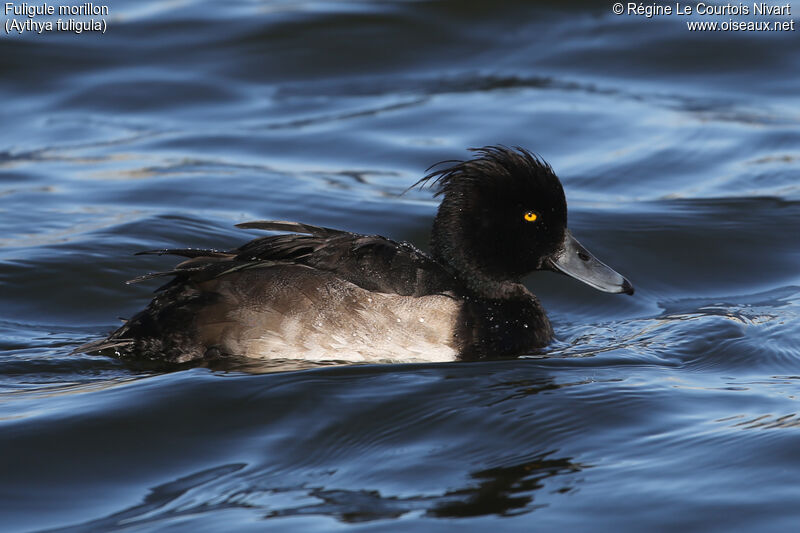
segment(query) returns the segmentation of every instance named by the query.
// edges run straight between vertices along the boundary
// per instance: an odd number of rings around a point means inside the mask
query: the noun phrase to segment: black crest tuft
[[[463,161],[455,160],[450,160],[439,162],[428,168],[428,174],[414,184],[411,188],[418,187],[422,188],[427,187],[436,188],[435,196],[445,194],[456,186],[471,183],[484,182],[488,179],[509,180],[517,176],[524,176],[532,178],[552,175],[553,171],[550,165],[536,155],[520,147],[511,148],[501,145],[496,145],[477,148],[468,149],[478,155],[472,159]]]

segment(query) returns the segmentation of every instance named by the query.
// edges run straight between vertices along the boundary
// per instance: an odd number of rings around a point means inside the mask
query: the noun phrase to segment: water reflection
[[[273,510],[265,516],[271,518],[304,515],[324,515],[349,523],[395,518],[412,511],[424,511],[426,516],[441,518],[475,517],[489,515],[510,516],[528,513],[546,505],[534,503],[534,493],[548,485],[545,480],[566,474],[573,474],[587,467],[568,458],[549,457],[556,452],[547,452],[513,465],[483,469],[470,472],[464,486],[435,496],[414,496],[402,498],[383,495],[377,490],[335,490],[320,488],[309,490],[307,495],[322,501],[303,506]],[[565,494],[573,491],[578,480],[572,477],[561,480],[559,487],[549,483],[552,493]]]
[[[247,474],[246,464],[237,463],[206,469],[152,488],[140,503],[98,519],[66,527],[46,530],[61,533],[154,525],[178,518],[235,509],[255,513],[265,520],[297,516],[326,516],[344,523],[356,523],[397,518],[412,511],[422,511],[426,516],[438,518],[456,518],[492,515],[513,516],[525,514],[547,506],[535,503],[535,492],[549,486],[549,494],[566,494],[574,491],[580,479],[565,475],[577,473],[587,467],[567,457],[554,457],[556,451],[538,454],[513,465],[482,469],[470,472],[464,486],[435,495],[418,495],[406,497],[388,496],[377,490],[351,490],[322,487],[308,487],[302,484],[293,486],[270,486],[276,481],[271,474]],[[305,500],[312,500],[300,506],[282,505]],[[558,482],[546,480],[558,477]]]
[[[567,458],[549,458],[550,452],[530,460],[510,466],[493,468],[477,471],[470,474],[471,478],[477,481],[476,485],[448,492],[442,497],[443,501],[429,510],[427,514],[439,517],[470,517],[493,514],[507,516],[530,512],[542,506],[534,504],[534,492],[545,487],[544,480],[557,476],[579,472],[586,466]],[[573,476],[561,480],[561,486],[550,489],[554,492],[562,494],[572,492],[577,481]]]

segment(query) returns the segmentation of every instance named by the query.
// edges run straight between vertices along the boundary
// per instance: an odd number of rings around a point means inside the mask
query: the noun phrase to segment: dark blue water
[[[0,34],[0,529],[4,531],[620,531],[791,531],[800,520],[800,58],[800,32],[689,32],[685,20],[768,20],[750,17],[615,16],[606,2],[465,2],[461,1],[161,2],[110,2],[107,33]],[[102,336],[145,305],[158,283],[126,286],[124,280],[172,265],[168,257],[133,257],[134,251],[166,247],[233,247],[254,236],[232,225],[251,219],[297,220],[425,244],[436,203],[427,191],[402,192],[438,160],[469,157],[465,148],[497,143],[526,146],[550,161],[565,185],[573,233],[599,257],[630,278],[638,290],[633,298],[607,295],[555,274],[539,273],[527,281],[548,310],[558,338],[542,357],[486,363],[332,366],[233,361],[223,367],[165,370],[129,366],[112,358],[70,354],[77,345]]]

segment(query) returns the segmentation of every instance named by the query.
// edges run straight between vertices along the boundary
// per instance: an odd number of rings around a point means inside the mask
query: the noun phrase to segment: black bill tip
[[[626,279],[624,279],[620,292],[630,295],[634,294],[635,290],[632,284]]]

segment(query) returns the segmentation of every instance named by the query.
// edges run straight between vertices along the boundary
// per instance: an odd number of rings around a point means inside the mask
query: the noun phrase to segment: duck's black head
[[[571,235],[567,228],[567,207],[562,185],[550,166],[542,160],[524,149],[490,146],[472,150],[477,154],[473,159],[455,162],[450,166],[431,172],[418,183],[437,187],[436,196],[443,196],[433,227],[431,248],[435,257],[451,267],[471,290],[484,297],[501,298],[518,290],[518,282],[525,275],[536,270],[554,270],[564,272],[601,290],[632,293],[632,287],[624,278],[591,256]]]

